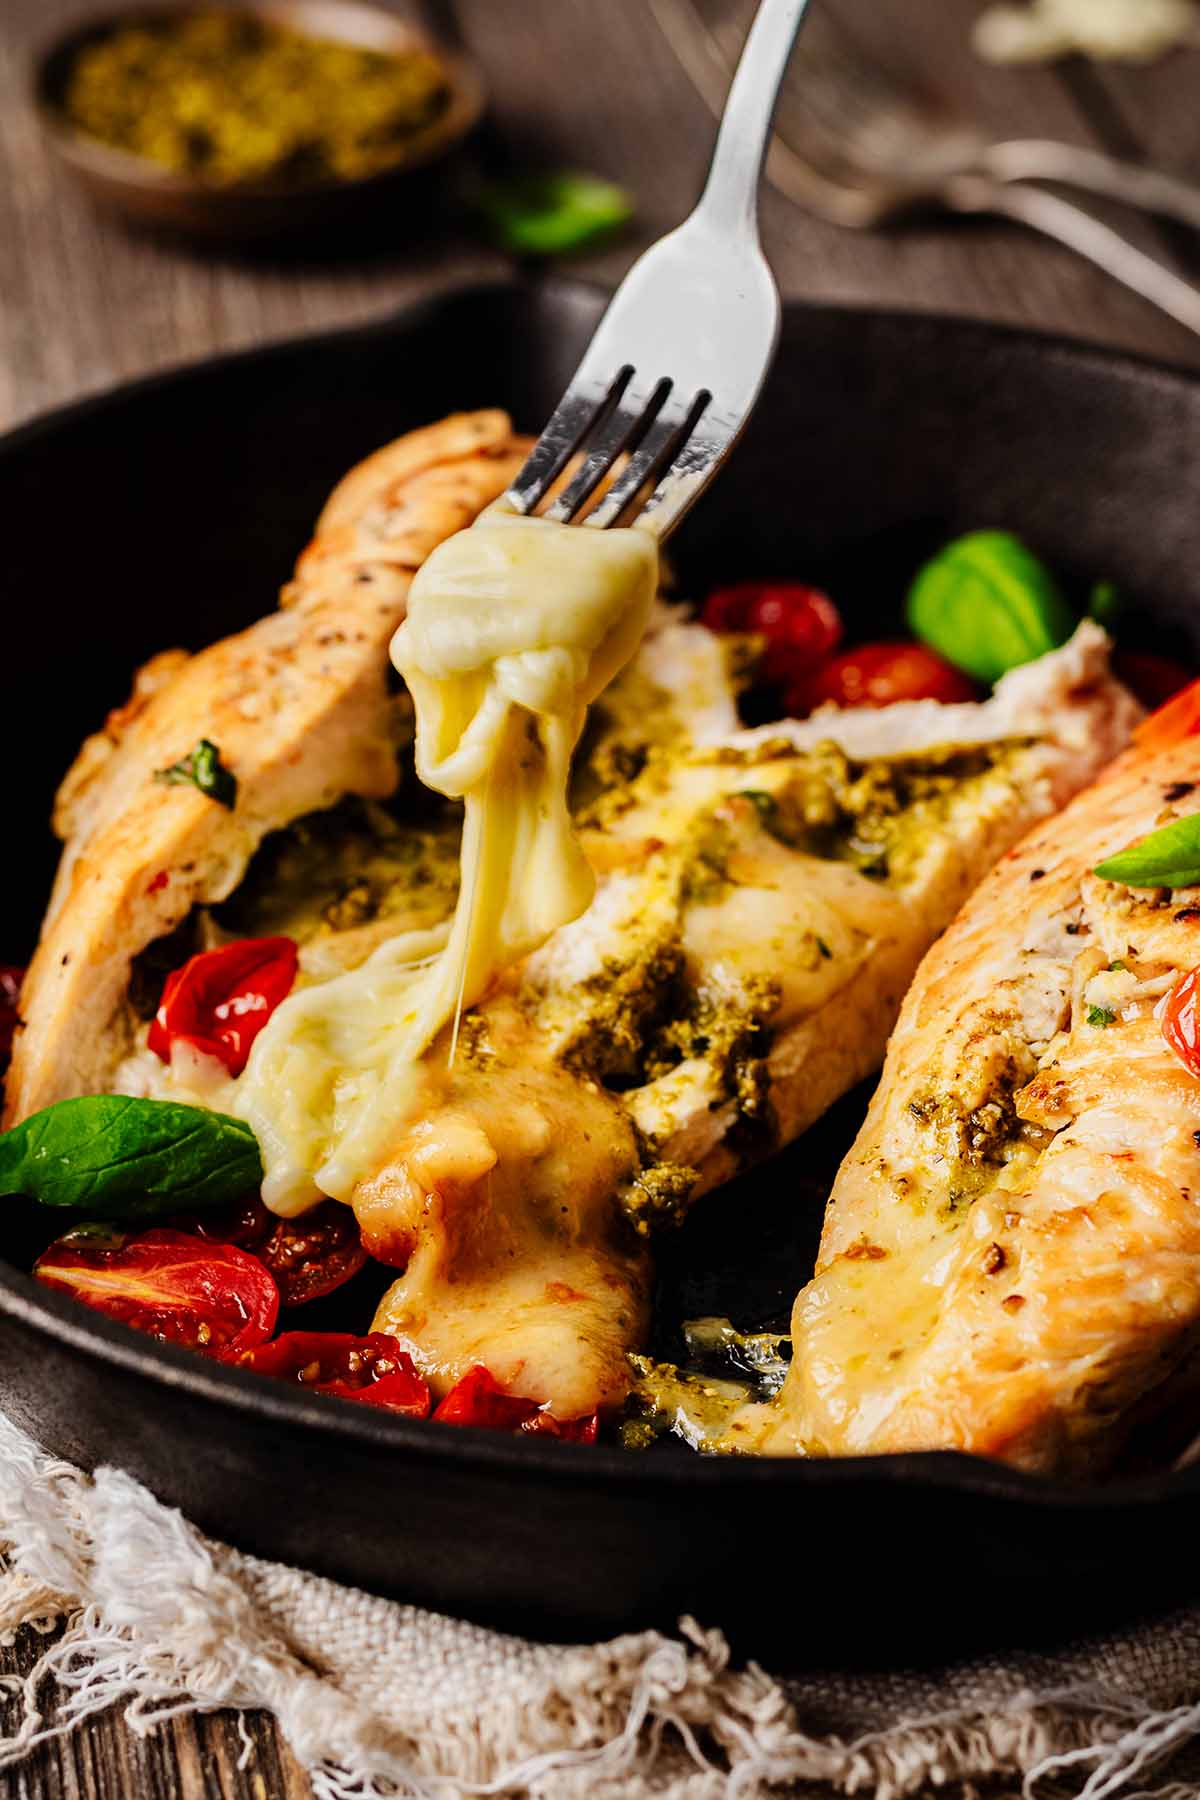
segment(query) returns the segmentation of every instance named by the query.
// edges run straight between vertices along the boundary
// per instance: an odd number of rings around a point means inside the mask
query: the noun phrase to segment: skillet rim
[[[148,1337],[49,1289],[0,1257],[0,1313],[105,1365],[268,1423],[363,1450],[403,1455],[405,1462],[539,1478],[552,1485],[669,1494],[682,1487],[799,1493],[812,1488],[915,1487],[1019,1503],[1042,1512],[1118,1513],[1186,1499],[1200,1492],[1200,1465],[1103,1480],[1051,1478],[955,1450],[822,1458],[684,1455],[664,1460],[606,1444],[583,1446],[483,1430],[455,1431],[370,1408],[333,1405],[321,1397]],[[452,282],[373,319],[180,361],[37,414],[0,434],[0,462],[37,440],[103,412],[109,406],[244,364],[267,362],[310,349],[402,332],[458,302],[506,303],[515,298],[593,308],[612,292],[600,283],[558,276],[546,279],[470,279]],[[986,348],[1008,342],[1040,358],[1064,359],[1085,373],[1100,370],[1157,385],[1200,392],[1200,372],[1161,359],[1023,326],[928,309],[812,302],[793,296],[784,301],[784,319],[858,319],[900,331],[934,330]]]

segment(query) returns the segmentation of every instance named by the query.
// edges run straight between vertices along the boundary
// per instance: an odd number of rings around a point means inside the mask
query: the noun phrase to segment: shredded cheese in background
[[[973,45],[984,59],[1001,65],[1051,61],[1073,53],[1112,60],[1146,63],[1186,43],[1200,43],[1200,11],[1193,0],[1030,0],[1029,5],[999,4],[988,7],[976,24]]]
[[[657,547],[645,531],[574,528],[493,509],[435,550],[414,579],[405,620],[392,642],[392,659],[410,690],[416,711],[417,773],[428,786],[465,802],[461,888],[451,925],[387,942],[356,969],[291,995],[259,1036],[237,1090],[234,1110],[252,1126],[264,1153],[266,1205],[285,1216],[304,1210],[325,1194],[346,1202],[426,1103],[454,1045],[427,1057],[436,1038],[487,990],[498,971],[522,959],[588,907],[595,881],[576,839],[567,806],[568,766],[589,705],[636,652],[657,589]]]

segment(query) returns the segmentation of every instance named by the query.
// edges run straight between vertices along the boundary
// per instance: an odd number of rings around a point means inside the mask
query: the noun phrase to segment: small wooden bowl
[[[409,177],[447,155],[465,139],[480,120],[487,100],[482,77],[473,62],[447,50],[371,0],[215,0],[216,4],[312,36],[396,55],[421,47],[434,53],[445,71],[451,92],[448,104],[438,117],[408,140],[396,162],[365,177],[293,183],[270,182],[218,185],[177,173],[80,131],[67,117],[63,100],[70,67],[81,49],[127,22],[170,16],[181,9],[152,4],[85,20],[54,40],[35,61],[33,98],[55,157],[95,200],[137,222],[212,240],[241,241],[283,237],[340,224],[399,201]],[[203,10],[211,11],[214,0],[203,0]]]

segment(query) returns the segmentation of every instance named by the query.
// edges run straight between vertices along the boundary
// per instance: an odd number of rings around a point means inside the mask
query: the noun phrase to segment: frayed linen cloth
[[[120,1707],[131,1730],[144,1734],[178,1713],[267,1709],[310,1778],[316,1800],[451,1800],[451,1796],[528,1795],[538,1800],[742,1800],[763,1794],[870,1795],[886,1800],[940,1791],[1103,1800],[1154,1794],[1168,1800],[1200,1795],[1200,1614],[1181,1614],[1154,1627],[1081,1645],[1059,1655],[973,1661],[936,1674],[778,1679],[753,1664],[735,1668],[721,1633],[683,1619],[676,1635],[649,1631],[570,1648],[533,1643],[369,1595],[214,1543],[119,1469],[101,1468],[93,1478],[39,1450],[22,1431],[0,1417],[0,1633],[32,1625],[48,1642],[30,1675],[8,1679],[20,1702],[16,1727],[0,1741],[0,1773],[105,1708]]]

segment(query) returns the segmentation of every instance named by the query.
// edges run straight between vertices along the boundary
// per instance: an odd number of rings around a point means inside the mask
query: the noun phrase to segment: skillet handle
[[[1200,334],[1200,290],[1132,244],[1086,210],[1050,192],[1020,183],[1007,184],[974,174],[955,177],[944,186],[942,197],[948,209],[962,214],[998,215],[1017,221],[1071,249],[1195,333]]]

